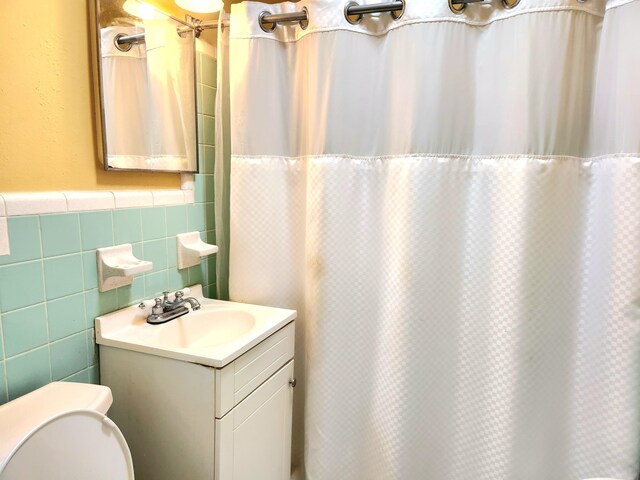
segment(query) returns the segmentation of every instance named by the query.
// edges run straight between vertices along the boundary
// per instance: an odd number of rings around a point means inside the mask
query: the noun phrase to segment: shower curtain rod
[[[202,31],[209,29],[216,29],[220,27],[217,21],[208,21],[199,23],[192,28],[190,27],[181,27],[176,29],[179,36],[192,30],[194,30],[197,38]],[[144,43],[145,41],[145,33],[138,33],[140,34],[126,35],[117,35],[115,41],[118,46],[123,46]],[[229,21],[227,20],[222,22],[222,27],[229,27]]]
[[[356,24],[360,22],[364,15],[379,13],[390,13],[395,20],[399,19],[404,13],[406,5],[406,0],[396,0],[389,2],[376,4],[360,5],[354,1],[349,1],[346,5],[344,11],[345,17],[349,23]],[[290,13],[278,14],[272,14],[268,11],[263,11],[259,16],[259,23],[261,28],[265,31],[269,32],[274,30],[278,24],[285,23],[298,22],[304,30],[308,25],[309,19],[309,14],[306,7],[299,11]],[[145,34],[141,33],[127,36],[121,35],[116,37],[115,41],[118,46],[142,43],[145,41]],[[200,22],[192,28],[196,31],[197,38],[203,30],[219,28],[219,24],[215,21]],[[451,4],[458,5],[465,5],[471,3],[482,3],[486,0],[449,0]],[[187,32],[192,29],[188,27],[182,27],[177,29],[179,35]],[[224,20],[221,25],[224,28],[229,26],[229,20]]]
[[[389,2],[376,4],[360,5],[355,1],[348,1],[344,9],[344,15],[347,21],[352,24],[359,24],[365,14],[386,13],[390,13],[394,20],[397,20],[403,16],[406,5],[406,0],[397,0]],[[301,28],[306,29],[309,22],[309,14],[306,7],[299,11],[281,14],[273,14],[268,11],[261,12],[259,16],[259,26],[266,32],[271,32],[281,23],[298,22]],[[462,11],[467,4],[482,3],[486,0],[449,0],[450,4],[462,6],[462,8],[456,9],[456,12]],[[506,0],[501,0],[509,9],[518,4],[520,0],[508,0],[512,2],[510,3]]]
[[[403,14],[405,9],[406,0],[398,0],[384,3],[365,5],[360,5],[354,1],[347,2],[344,11],[345,17],[349,23],[355,24],[360,22],[365,14],[384,13],[389,12],[395,20],[399,19]],[[263,11],[259,16],[259,22],[260,26],[264,31],[269,32],[273,31],[279,23],[298,22],[303,29],[307,27],[309,20],[309,14],[306,7],[299,11],[290,13],[278,14],[272,14],[268,11]],[[481,0],[464,0],[467,1],[483,1]]]

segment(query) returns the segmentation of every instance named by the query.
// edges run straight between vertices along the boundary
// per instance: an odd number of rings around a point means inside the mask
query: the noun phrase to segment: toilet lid
[[[100,413],[90,410],[76,410],[63,413],[48,420],[38,426],[17,445],[0,466],[0,480],[21,480],[25,479],[36,480],[133,480],[134,476],[131,456],[125,440],[118,427],[108,418]]]

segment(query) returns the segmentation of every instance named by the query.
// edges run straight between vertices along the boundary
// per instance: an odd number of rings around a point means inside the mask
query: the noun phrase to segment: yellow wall
[[[93,100],[93,84],[91,64],[89,16],[88,8],[90,0],[0,0],[0,17],[5,23],[0,31],[0,191],[92,190],[97,189],[180,188],[179,174],[163,173],[105,172],[99,160]],[[172,0],[159,0],[169,6]]]

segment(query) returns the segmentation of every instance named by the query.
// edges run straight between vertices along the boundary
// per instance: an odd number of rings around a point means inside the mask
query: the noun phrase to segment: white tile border
[[[153,199],[154,206],[169,205],[177,205],[185,203],[185,198],[183,190],[154,190],[156,191],[151,191]]]
[[[195,195],[194,190],[183,190],[184,199],[184,203],[188,204],[192,204],[195,203]]]
[[[66,191],[61,193],[63,193],[67,201],[67,211],[109,210],[115,208],[115,200],[113,192],[109,191]]]
[[[0,217],[0,256],[6,256],[10,254],[10,246],[8,232],[8,226],[6,217]]]
[[[124,190],[122,191],[113,191],[115,199],[115,208],[118,209],[123,208],[146,207],[153,206],[153,197],[151,191],[131,190]]]
[[[123,190],[107,191],[103,190],[89,191],[38,192],[0,193],[0,217],[87,211],[142,207],[177,205],[195,203],[193,176],[184,175],[181,189],[153,190]]]
[[[122,190],[108,191],[102,190],[90,191],[36,192],[0,193],[0,256],[5,256],[10,254],[7,217],[29,215],[116,209],[189,204],[195,203],[194,185],[194,175],[183,174],[181,178],[181,189],[155,190]]]
[[[5,202],[6,212],[7,216],[15,216],[52,213],[60,213],[68,211],[67,200],[62,192],[37,192],[33,193],[5,193],[1,194]]]
[[[181,176],[181,189],[184,190],[195,190],[195,175],[193,174],[184,174],[182,175]]]

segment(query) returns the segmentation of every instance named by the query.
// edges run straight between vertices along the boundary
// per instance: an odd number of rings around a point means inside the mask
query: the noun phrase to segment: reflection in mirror
[[[135,0],[95,0],[97,28],[98,61],[103,149],[106,169],[196,172],[198,163],[195,100],[195,37],[193,28],[161,12],[146,2]]]

